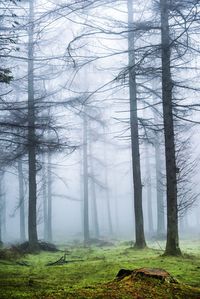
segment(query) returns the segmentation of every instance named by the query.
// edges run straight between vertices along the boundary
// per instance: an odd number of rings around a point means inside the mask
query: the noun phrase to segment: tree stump
[[[176,283],[178,283],[168,272],[163,269],[155,268],[140,268],[138,269],[132,270],[122,269],[118,272],[117,277],[116,275],[117,280],[121,280],[126,277],[129,276],[133,279],[137,277],[140,278],[152,278],[157,279],[163,282]]]

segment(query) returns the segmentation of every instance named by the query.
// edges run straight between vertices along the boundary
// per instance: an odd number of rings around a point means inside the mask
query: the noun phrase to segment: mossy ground
[[[163,257],[162,252],[156,244],[149,245],[151,248],[143,250],[134,250],[126,244],[121,244],[111,247],[105,247],[101,248],[93,247],[88,248],[64,246],[61,248],[67,252],[66,259],[73,262],[60,266],[45,266],[48,262],[57,260],[64,254],[63,252],[49,253],[44,252],[36,255],[31,255],[21,258],[21,261],[27,261],[30,265],[29,267],[18,265],[13,261],[0,261],[0,299],[19,298],[43,298],[48,299],[59,298],[120,298],[124,299],[133,298],[200,298],[200,289],[196,291],[186,285],[200,288],[200,242],[185,242],[181,244],[184,254],[182,257]],[[182,283],[184,284],[172,291],[169,285],[162,285],[158,282],[152,281],[141,282],[140,280],[134,281],[134,283],[127,279],[117,283],[112,281],[121,268],[130,269],[140,268],[142,267],[150,267],[163,268]],[[162,243],[160,247],[164,247]]]

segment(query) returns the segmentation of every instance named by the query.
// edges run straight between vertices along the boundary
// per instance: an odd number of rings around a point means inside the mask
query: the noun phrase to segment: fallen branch
[[[47,266],[51,266],[62,265],[74,262],[76,262],[85,261],[83,260],[78,259],[80,260],[66,260],[66,254],[64,254],[61,258],[54,262],[50,262],[45,265]]]

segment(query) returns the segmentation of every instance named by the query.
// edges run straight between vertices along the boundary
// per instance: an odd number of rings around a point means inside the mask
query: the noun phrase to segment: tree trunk
[[[34,55],[34,7],[33,0],[30,0],[29,5],[29,30],[28,35],[29,33],[28,50],[28,155],[29,189],[29,197],[28,220],[28,233],[30,250],[34,251],[38,249],[37,224],[37,195],[36,172],[36,148],[35,141],[36,143],[35,128],[35,118],[34,95],[34,61],[33,63]]]
[[[95,238],[99,239],[99,229],[98,216],[97,207],[96,192],[95,183],[93,179],[95,174],[94,173],[93,157],[92,154],[92,141],[91,139],[89,143],[90,159],[90,179],[91,193],[91,197],[92,201],[91,202],[92,206],[93,222],[94,226],[94,230]]]
[[[47,207],[47,185],[46,178],[47,174],[46,173],[45,159],[45,155],[43,152],[42,157],[42,170],[43,188],[43,222],[43,237],[46,242],[48,239],[48,221],[47,212],[48,214]]]
[[[0,246],[4,245],[3,244],[2,233],[2,219],[3,205],[2,198],[3,200],[2,193],[3,193],[2,190],[2,174],[0,174]]]
[[[160,144],[162,139],[162,133],[158,131],[154,131],[154,140],[155,156],[156,176],[156,187],[157,207],[157,238],[162,240],[165,236],[165,225],[164,204],[164,184],[162,176],[162,161]],[[154,122],[155,126],[157,126],[160,121],[160,117],[159,119],[156,109],[153,110]],[[156,108],[156,98],[154,96],[153,102],[153,106],[154,104]],[[153,88],[155,91],[156,89],[156,81],[154,81]]]
[[[94,177],[94,173],[92,169],[92,166],[91,167],[91,192],[92,206],[93,220],[94,228],[95,238],[99,239],[99,228],[98,217],[97,208],[96,191],[95,184],[92,178],[93,175]],[[91,165],[92,165],[92,161],[91,160]]]
[[[163,109],[164,126],[165,144],[166,169],[167,187],[167,241],[166,245],[165,254],[170,255],[180,255],[181,253],[179,246],[178,227],[177,193],[176,163],[175,152],[175,143],[174,132],[173,115],[172,92],[173,85],[171,75],[171,58],[170,41],[169,30],[168,7],[168,0],[160,0],[161,14],[161,24],[162,54],[162,87]]]
[[[23,242],[26,240],[25,229],[25,206],[24,202],[25,198],[24,188],[23,175],[23,170],[22,161],[23,160],[19,159],[17,164],[18,168],[18,174],[19,192],[19,198],[20,216],[20,241]]]
[[[129,53],[128,57],[129,61],[129,82],[130,104],[130,116],[131,136],[132,158],[133,177],[134,191],[134,197],[135,219],[135,239],[136,237],[135,246],[137,248],[142,248],[146,247],[144,232],[143,214],[142,203],[142,187],[141,180],[140,159],[139,146],[138,125],[137,108],[136,85],[135,62],[134,43],[134,39],[133,16],[133,0],[127,0],[128,6],[128,25],[129,29],[128,34],[128,47]]]
[[[159,138],[157,134],[156,133],[155,140],[155,154],[156,174],[156,183],[157,203],[157,237],[163,239],[163,238],[165,234],[165,226],[164,207],[164,202],[163,187],[162,180],[161,161],[161,154],[159,141],[158,137]]]
[[[151,174],[150,163],[149,158],[150,160],[149,153],[149,145],[147,144],[146,143],[145,148],[146,156],[145,156],[146,180],[146,186],[147,202],[147,206],[148,224],[148,228],[149,236],[152,236],[153,232],[153,221],[152,204],[152,185]]]
[[[108,222],[108,228],[109,236],[111,236],[113,235],[113,231],[112,220],[111,214],[110,199],[109,192],[108,175],[107,158],[106,146],[106,142],[105,135],[106,137],[105,128],[104,130],[104,155],[105,171],[105,183],[106,191],[105,189],[106,195],[106,204],[107,208]]]
[[[5,240],[7,235],[6,228],[6,200],[5,191],[3,187],[3,195],[2,202],[3,206],[2,215],[2,236]]]
[[[1,187],[2,193],[2,211],[1,215],[2,227],[2,239],[6,239],[7,234],[6,233],[6,201],[5,186],[5,182],[4,173],[3,171],[2,178],[2,183]]]
[[[88,193],[88,123],[86,109],[84,105],[83,122],[83,182],[84,202],[84,243],[88,243],[90,238],[89,231],[89,216]]]
[[[47,221],[48,225],[47,226],[47,238],[48,242],[52,242],[52,182],[51,165],[51,153],[48,153],[48,178],[47,176],[48,182],[48,206]]]

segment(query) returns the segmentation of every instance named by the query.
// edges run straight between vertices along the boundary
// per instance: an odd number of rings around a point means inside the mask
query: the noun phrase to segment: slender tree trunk
[[[48,233],[47,236],[47,240],[50,242],[52,242],[52,181],[51,164],[51,155],[52,154],[48,153],[48,185],[48,207],[47,224],[48,222],[47,229]]]
[[[142,248],[146,247],[144,232],[143,210],[142,207],[142,187],[141,178],[140,161],[138,127],[137,107],[136,84],[135,64],[134,41],[134,37],[133,14],[133,0],[127,0],[128,6],[128,24],[129,28],[128,37],[128,47],[129,53],[128,57],[129,61],[129,82],[130,104],[130,117],[131,135],[132,157],[133,176],[134,192],[134,197],[135,219],[135,239],[136,237],[135,246],[137,248]]]
[[[89,213],[88,194],[88,122],[86,110],[85,106],[84,105],[83,124],[83,182],[84,202],[84,243],[88,243],[90,238],[89,229]]]
[[[36,140],[35,131],[35,118],[34,95],[34,61],[33,63],[34,55],[34,5],[33,0],[29,0],[29,32],[28,53],[28,153],[29,185],[29,197],[28,220],[28,229],[29,245],[31,250],[33,251],[38,249],[37,224],[37,195],[36,172],[36,148],[35,144]]]
[[[25,229],[25,207],[24,203],[25,197],[24,189],[23,174],[23,170],[22,161],[23,160],[19,159],[17,164],[18,168],[18,175],[19,193],[19,198],[20,216],[20,241],[23,242],[26,240]]]
[[[112,236],[113,234],[113,229],[111,213],[110,200],[109,192],[108,175],[107,158],[106,143],[105,132],[105,128],[104,131],[104,155],[105,171],[105,183],[106,191],[105,189],[106,195],[106,204],[107,208],[108,222],[108,227],[109,235]]]
[[[3,244],[2,233],[2,216],[3,208],[2,197],[3,199],[2,195],[3,191],[2,193],[2,174],[0,174],[0,248]]]
[[[165,224],[164,205],[164,193],[163,188],[164,190],[164,184],[162,176],[162,160],[161,149],[160,144],[162,139],[162,135],[159,131],[155,131],[154,134],[154,138],[155,156],[156,176],[156,187],[157,207],[157,238],[162,240],[165,236]],[[157,126],[160,120],[160,119],[157,114],[155,109],[153,110],[154,122],[155,126]],[[153,90],[156,90],[156,81],[154,81],[153,84]],[[153,101],[153,105],[156,105],[156,98],[154,97]]]
[[[2,238],[6,240],[6,235],[7,237],[6,230],[6,199],[5,186],[5,182],[4,173],[3,171],[2,180]]]
[[[43,237],[46,242],[48,239],[48,216],[47,218],[48,213],[47,208],[48,210],[47,199],[47,183],[46,178],[47,174],[46,173],[45,159],[45,155],[43,152],[42,157],[42,170],[43,188],[43,221],[44,219],[43,228]]]
[[[149,153],[149,145],[147,144],[146,143],[145,148],[146,155],[145,158],[146,178],[147,187],[146,185],[147,200],[147,204],[148,222],[148,230],[150,237],[153,233],[153,220],[152,203],[152,183],[151,174],[150,163],[149,158],[150,160]]]
[[[114,202],[115,218],[115,236],[118,237],[119,237],[120,233],[119,216],[119,212],[118,195],[118,186],[116,178],[116,174],[115,172],[113,176],[114,184],[114,197],[115,201]]]
[[[98,217],[97,206],[96,191],[94,179],[93,179],[95,174],[94,173],[94,169],[92,151],[92,140],[90,140],[89,143],[90,161],[90,174],[91,178],[90,179],[91,193],[91,197],[92,201],[91,202],[92,206],[93,222],[94,226],[94,230],[95,238],[99,239],[99,228]]]
[[[5,190],[3,187],[3,198],[2,200],[3,204],[2,219],[2,235],[5,240],[6,238],[7,233],[6,230],[6,201]]]
[[[160,0],[161,14],[161,28],[162,50],[162,86],[163,108],[164,127],[165,143],[166,170],[167,184],[167,241],[166,245],[165,254],[170,255],[180,255],[181,253],[179,246],[178,227],[177,193],[176,163],[175,152],[175,145],[174,130],[173,115],[172,92],[173,85],[171,75],[171,52],[170,47],[169,24],[169,13],[168,9],[169,1],[167,0]]]
[[[156,133],[155,140],[155,154],[156,174],[156,181],[157,209],[157,237],[162,239],[164,237],[165,233],[165,226],[164,207],[164,197],[163,190],[162,177],[161,164],[162,166],[161,159],[161,154],[159,141],[158,136]]]
[[[84,202],[83,197],[84,199],[83,192],[84,194],[83,189],[83,162],[82,164],[83,158],[83,151],[81,150],[79,151],[80,155],[80,160],[79,177],[80,193],[80,214],[81,220],[80,218],[81,222],[81,232],[83,236],[84,234]]]
[[[92,204],[92,208],[93,218],[94,228],[95,238],[99,239],[99,230],[98,215],[97,208],[96,191],[95,184],[92,178],[94,175],[94,173],[92,169],[93,168],[92,164],[92,160],[91,162],[91,192]]]

